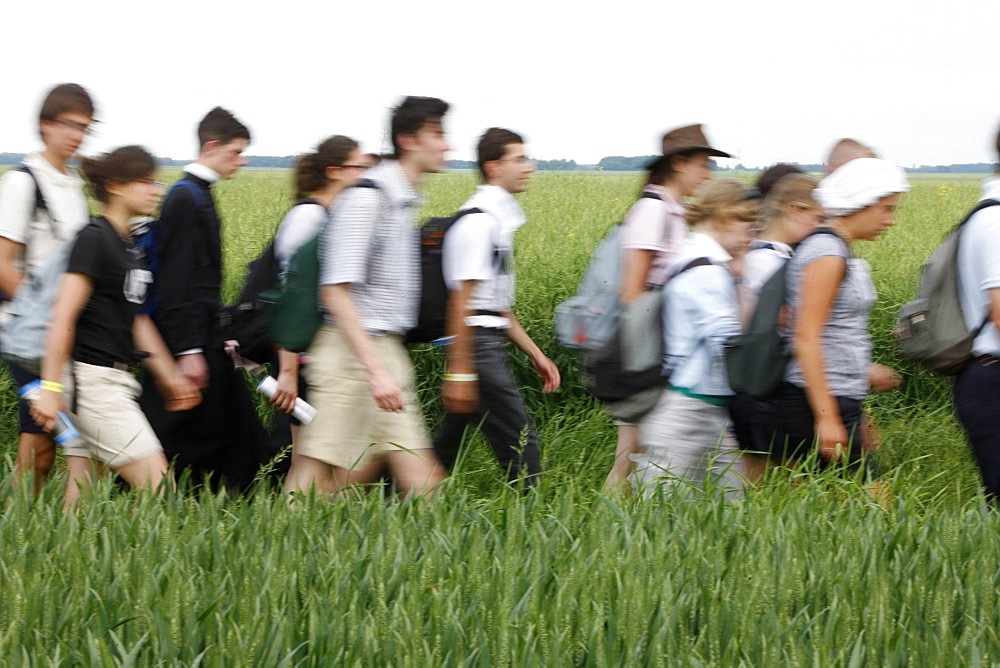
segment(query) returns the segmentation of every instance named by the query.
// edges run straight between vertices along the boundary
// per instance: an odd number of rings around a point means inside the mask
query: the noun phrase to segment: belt
[[[97,361],[77,360],[83,363],[106,368],[111,368],[117,370],[126,372],[131,374],[138,370],[141,366],[141,362],[132,362],[130,363],[118,361],[106,361],[108,360]]]
[[[983,354],[985,355],[980,355],[974,358],[974,360],[984,366],[992,365],[1000,362],[1000,357],[990,354]]]

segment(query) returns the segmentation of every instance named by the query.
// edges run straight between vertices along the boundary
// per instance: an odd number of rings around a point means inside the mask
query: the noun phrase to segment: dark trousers
[[[1000,498],[1000,420],[996,414],[1000,404],[1000,362],[990,359],[985,361],[972,360],[956,377],[954,383],[954,402],[957,416],[965,431],[983,480],[985,493],[995,504]]]
[[[781,454],[782,459],[802,460],[816,448],[815,418],[804,389],[795,386],[789,383],[783,383],[780,389],[777,404],[777,425],[778,431],[772,452]],[[864,469],[866,473],[871,474],[870,465],[863,459],[864,449],[863,411],[861,401],[845,397],[835,397],[843,424],[848,434],[847,455],[845,460],[829,461],[819,457],[820,468],[837,467],[845,467],[849,472],[854,473]]]
[[[528,418],[520,392],[508,365],[508,355],[504,345],[507,339],[501,330],[475,328],[474,352],[479,391],[479,401],[476,413],[464,414],[446,413],[442,430],[434,440],[434,447],[440,461],[451,471],[458,459],[460,448],[468,427],[481,424],[483,434],[510,481],[515,481],[523,474],[528,484],[535,484],[541,472],[541,466],[538,437]]]

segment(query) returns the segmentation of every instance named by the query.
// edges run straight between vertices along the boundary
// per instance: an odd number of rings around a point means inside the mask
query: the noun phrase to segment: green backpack
[[[323,322],[324,309],[320,298],[319,283],[320,270],[319,251],[320,239],[333,222],[329,214],[317,235],[299,247],[291,257],[283,282],[261,295],[261,299],[270,302],[270,323],[273,342],[288,351],[303,352],[309,348]],[[369,179],[363,179],[351,187],[378,188],[377,184]]]

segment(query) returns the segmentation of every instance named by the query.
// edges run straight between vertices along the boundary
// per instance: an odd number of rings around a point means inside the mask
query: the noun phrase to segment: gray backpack
[[[904,305],[899,312],[895,337],[901,355],[917,362],[934,373],[942,375],[954,375],[960,372],[971,358],[973,342],[989,319],[988,315],[981,325],[971,330],[966,326],[961,305],[957,261],[961,230],[973,215],[983,209],[1000,204],[998,200],[988,199],[980,202],[946,237],[925,264],[917,298]]]

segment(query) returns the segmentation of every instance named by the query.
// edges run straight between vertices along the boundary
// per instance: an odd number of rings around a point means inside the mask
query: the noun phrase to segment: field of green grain
[[[551,332],[552,307],[572,293],[594,246],[608,227],[622,216],[639,189],[638,175],[542,173],[521,199],[530,221],[517,236],[518,314],[526,328],[560,367],[565,383],[557,394],[543,395],[526,359],[514,364],[545,446],[546,476],[538,490],[523,496],[503,485],[500,472],[478,438],[437,498],[387,502],[379,493],[358,492],[333,500],[308,498],[290,508],[270,489],[242,499],[183,492],[165,499],[135,497],[106,484],[69,514],[61,513],[59,472],[36,500],[10,486],[16,432],[15,400],[6,376],[0,380],[0,665],[40,665],[476,665],[723,665],[984,665],[1000,663],[1000,521],[979,496],[976,472],[952,413],[948,383],[900,363],[890,339],[894,313],[915,289],[920,264],[948,228],[978,197],[978,178],[914,177],[895,229],[856,250],[871,262],[879,297],[872,319],[876,358],[904,372],[905,388],[870,402],[885,442],[878,456],[891,492],[881,505],[855,482],[778,470],[739,503],[667,495],[644,501],[606,497],[599,489],[614,455],[612,423],[575,383],[577,359],[556,345]],[[217,189],[225,226],[226,296],[237,294],[246,263],[262,250],[292,199],[288,173],[247,171]],[[427,216],[455,211],[476,185],[471,174],[454,173],[429,178]],[[441,362],[431,349],[416,349],[422,400],[432,429],[440,416],[436,402]]]

